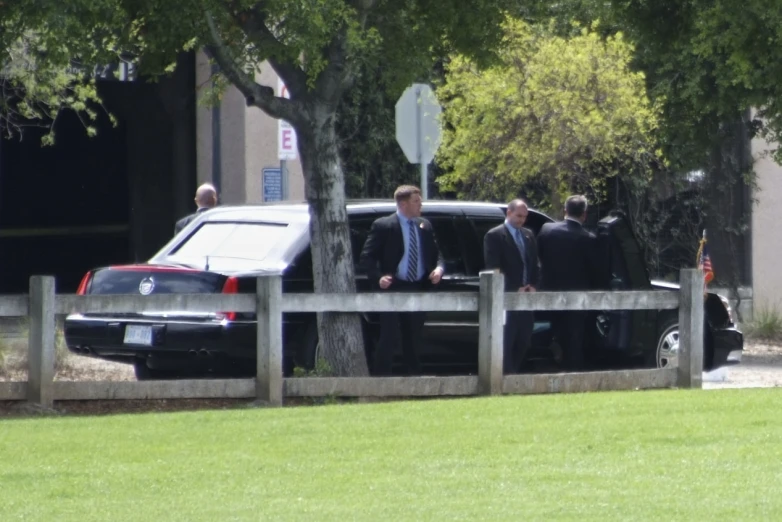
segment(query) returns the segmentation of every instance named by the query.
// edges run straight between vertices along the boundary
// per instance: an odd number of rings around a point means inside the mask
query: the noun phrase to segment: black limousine
[[[84,275],[78,294],[153,294],[168,293],[255,292],[255,279],[259,274],[283,273],[283,292],[313,291],[308,225],[309,217],[307,204],[282,203],[257,206],[221,206],[201,214],[146,263],[96,268]],[[219,313],[195,313],[185,310],[174,313],[143,312],[131,314],[72,314],[66,318],[64,332],[68,349],[76,354],[133,364],[138,380],[219,375],[252,375],[255,370],[255,326],[253,314]],[[641,310],[596,312],[590,316],[589,357],[595,367],[663,367],[674,362],[678,352],[678,310]],[[422,215],[431,221],[446,264],[446,273],[437,291],[478,291],[478,273],[483,269],[483,235],[504,220],[505,206],[495,203],[425,201]],[[421,361],[426,374],[471,373],[477,371],[478,319],[476,312],[432,312],[427,315]],[[600,220],[596,230],[605,258],[606,280],[610,289],[676,291],[677,285],[650,281],[640,248],[626,220],[616,214]],[[705,371],[740,362],[744,335],[735,327],[727,300],[710,292],[705,303],[706,319],[704,355]],[[295,367],[313,368],[318,354],[318,340],[314,314],[285,313],[283,331],[285,372],[290,375]],[[396,211],[393,201],[350,202],[347,207],[359,291],[370,288],[357,259],[373,220]],[[556,368],[556,351],[545,312],[536,314],[531,357],[548,371]],[[362,315],[366,346],[373,346],[378,333],[376,313]],[[552,218],[531,209],[525,226],[536,232]]]

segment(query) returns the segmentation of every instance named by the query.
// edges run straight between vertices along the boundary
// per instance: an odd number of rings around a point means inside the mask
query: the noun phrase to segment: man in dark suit
[[[587,201],[584,196],[574,195],[567,199],[565,205],[565,219],[560,222],[544,224],[537,237],[542,273],[542,289],[548,291],[566,291],[591,290],[599,287],[601,266],[597,241],[594,235],[583,228],[587,211]],[[556,312],[552,314],[554,332],[558,339],[563,351],[563,363],[567,370],[576,371],[584,369],[584,336],[587,314],[586,310]]]
[[[403,185],[397,188],[394,194],[398,212],[374,221],[360,255],[360,263],[367,273],[370,283],[385,291],[421,292],[439,283],[444,272],[444,262],[435,238],[431,222],[421,217],[422,199],[420,189],[414,186]],[[425,316],[425,312],[396,313],[398,312],[380,313],[380,339],[375,351],[373,368],[376,375],[391,375],[393,356],[401,340],[404,358],[410,374],[421,374],[418,356]]]
[[[175,225],[175,236],[183,229],[201,213],[210,209],[217,205],[217,192],[215,188],[212,184],[205,183],[198,187],[195,196],[194,200],[197,206],[197,211],[177,221]]]
[[[538,254],[535,236],[529,229],[523,227],[528,215],[528,208],[525,202],[519,199],[515,199],[507,204],[506,219],[504,223],[488,231],[484,237],[484,252],[485,268],[489,270],[498,269],[504,274],[505,292],[535,292],[539,282]],[[517,373],[521,370],[525,356],[529,348],[534,324],[534,313],[530,311],[511,311],[506,313],[503,342],[504,346],[504,374]]]

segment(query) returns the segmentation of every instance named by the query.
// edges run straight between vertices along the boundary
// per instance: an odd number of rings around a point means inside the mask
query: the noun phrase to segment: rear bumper
[[[252,359],[256,354],[256,328],[254,322],[206,320],[173,320],[169,318],[161,321],[150,318],[110,318],[73,315],[67,317],[64,323],[64,335],[67,346],[71,352],[82,355],[90,355],[112,360],[130,362],[137,358],[158,357],[180,358],[197,355],[224,356],[231,358]],[[124,341],[127,325],[146,326],[152,329],[151,345],[129,344]]]
[[[724,366],[739,364],[741,362],[743,350],[743,333],[735,328],[727,328],[712,331],[713,339],[714,356],[711,370]]]

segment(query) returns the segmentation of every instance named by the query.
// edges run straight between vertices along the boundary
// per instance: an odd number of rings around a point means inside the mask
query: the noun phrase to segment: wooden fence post
[[[704,276],[702,270],[692,269],[682,269],[680,273],[679,337],[679,345],[677,379],[679,388],[702,388],[704,330]]]
[[[28,342],[28,371],[27,394],[28,401],[36,403],[42,407],[49,408],[53,407],[53,387],[55,360],[55,279],[51,276],[31,276],[29,284],[29,319]]]
[[[282,322],[281,302],[282,298],[282,281],[281,276],[276,276],[257,277],[256,302],[257,332],[257,360],[256,395],[259,400],[265,401],[272,406],[281,406],[283,401]]]
[[[480,275],[479,306],[479,393],[483,395],[497,395],[502,393],[503,371],[504,275],[498,271],[481,271]]]

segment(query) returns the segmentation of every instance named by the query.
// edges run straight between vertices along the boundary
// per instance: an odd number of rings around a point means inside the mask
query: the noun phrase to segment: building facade
[[[217,186],[222,204],[255,204],[276,200],[304,200],[304,184],[301,165],[295,146],[295,135],[291,129],[281,132],[288,124],[269,116],[257,107],[248,107],[242,94],[231,85],[224,94],[220,104],[215,107],[208,107],[199,102],[196,111],[197,183],[212,182]],[[210,85],[212,67],[204,52],[196,53],[196,91],[199,101],[203,96],[203,90]],[[280,95],[280,82],[278,76],[268,63],[264,63],[257,74],[256,81],[262,85],[273,86]],[[281,148],[289,158],[295,155],[294,159],[280,160]]]

